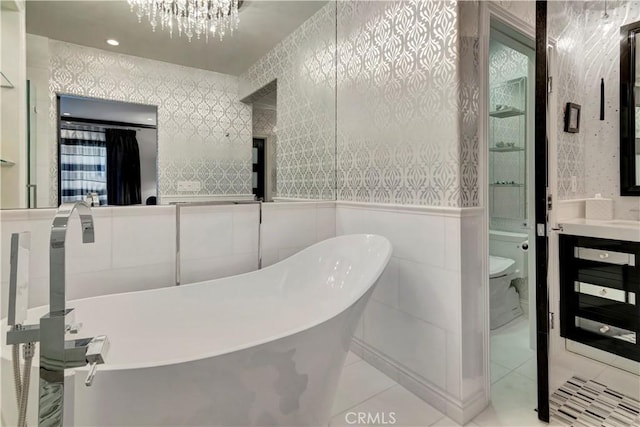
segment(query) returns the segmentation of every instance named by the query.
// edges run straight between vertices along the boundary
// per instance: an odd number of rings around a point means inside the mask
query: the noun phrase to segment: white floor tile
[[[507,368],[513,369],[517,368],[526,362],[535,357],[535,353],[529,346],[529,329],[528,319],[523,316],[506,325],[491,332],[491,361],[499,364]]]
[[[429,427],[463,427],[463,426],[450,418],[445,416]],[[479,427],[477,423],[472,422],[468,422],[470,423],[465,424],[464,427]]]
[[[514,371],[517,372],[537,382],[537,361],[535,357],[534,357],[523,364]]]
[[[398,427],[428,426],[443,418],[443,414],[405,389],[401,386],[397,385],[378,394],[358,405],[334,417],[331,422],[331,426],[365,425],[369,426],[384,425],[392,425]],[[357,418],[358,414],[363,414],[363,423],[353,423]],[[378,418],[366,420],[366,416]]]
[[[461,427],[459,423],[456,422],[448,417],[445,416],[430,426],[433,427]]]
[[[557,390],[563,384],[573,376],[577,376],[584,379],[593,379],[602,373],[605,367],[602,363],[590,359],[573,353],[565,352],[559,357],[555,357],[550,360],[549,367],[549,386],[550,392]]]
[[[496,329],[490,331],[490,336],[511,335],[521,335],[525,330],[528,335],[529,322],[528,318],[524,316],[521,316],[508,323]]]
[[[359,356],[354,353],[350,351],[347,356],[345,361],[344,366],[346,366],[350,365],[354,363],[362,360]]]
[[[518,426],[528,426],[547,425],[538,420],[536,411],[537,401],[536,382],[516,372],[511,372],[492,386],[492,396],[490,404],[484,411],[472,420],[473,423],[486,427],[505,426],[513,427]]]
[[[601,383],[614,390],[636,399],[640,400],[640,377],[637,376],[629,372],[613,367],[607,367],[596,379],[597,382]]]
[[[336,415],[363,402],[373,396],[391,387],[396,384],[393,380],[363,361],[358,361],[344,367],[338,386],[332,409],[332,415]]]
[[[493,384],[499,380],[512,371],[511,369],[502,366],[496,363],[492,362],[491,363],[491,383]]]

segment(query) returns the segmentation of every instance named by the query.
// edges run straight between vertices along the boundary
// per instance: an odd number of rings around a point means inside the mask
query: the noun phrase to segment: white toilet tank
[[[489,236],[490,249],[489,251],[490,255],[513,259],[515,262],[515,267],[514,278],[522,278],[527,277],[528,273],[527,251],[523,250],[522,246],[528,239],[528,235],[524,233],[520,233],[494,230],[489,230]]]

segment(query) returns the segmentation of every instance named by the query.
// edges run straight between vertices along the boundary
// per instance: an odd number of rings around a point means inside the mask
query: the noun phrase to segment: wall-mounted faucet
[[[62,426],[64,413],[64,375],[65,369],[80,367],[90,363],[91,368],[85,384],[91,385],[97,364],[104,363],[104,356],[108,349],[108,341],[106,336],[73,340],[65,340],[65,333],[70,332],[77,332],[78,326],[71,323],[69,314],[73,309],[66,309],[65,243],[68,221],[74,210],[78,210],[81,222],[83,243],[93,243],[95,238],[93,217],[89,206],[82,202],[64,203],[60,206],[52,224],[50,243],[50,312],[40,319],[40,379],[39,402],[39,426]]]

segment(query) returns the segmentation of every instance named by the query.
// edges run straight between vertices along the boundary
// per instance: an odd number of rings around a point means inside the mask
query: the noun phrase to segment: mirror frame
[[[635,96],[634,92],[636,60],[635,55],[636,42],[635,38],[640,32],[640,21],[638,21],[621,27],[620,59],[620,196],[640,196],[640,183],[635,182],[636,168],[640,167],[635,162],[635,126]]]

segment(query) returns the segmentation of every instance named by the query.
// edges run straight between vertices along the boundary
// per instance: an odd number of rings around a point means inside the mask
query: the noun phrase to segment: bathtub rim
[[[227,347],[221,350],[202,353],[192,356],[160,360],[162,361],[113,364],[107,363],[99,367],[100,371],[122,371],[138,369],[153,368],[187,363],[225,355],[244,350],[274,341],[309,330],[340,315],[359,301],[376,283],[382,274],[392,256],[393,247],[389,239],[381,235],[364,233],[357,233],[337,236],[317,242],[286,258],[264,268],[245,273],[181,285],[127,292],[121,292],[71,300],[67,303],[75,303],[91,299],[93,300],[117,296],[150,292],[167,292],[183,286],[202,286],[229,279],[231,277],[241,277],[259,274],[260,272],[277,267],[291,259],[300,256],[331,240],[347,240],[355,237],[359,238],[363,237],[381,239],[386,245],[386,253],[383,262],[376,266],[371,281],[368,286],[363,286],[352,299],[336,305],[336,311],[329,316],[318,319],[314,319],[309,322],[277,334],[267,335],[263,338],[231,347]],[[37,345],[36,356],[33,360],[33,368],[39,368],[39,345]],[[10,351],[2,351],[1,358],[10,361],[12,356]],[[1,329],[4,333],[7,329],[7,318],[3,318],[1,322]],[[89,365],[72,369],[81,372],[89,370]],[[6,350],[10,348],[3,339],[2,348]],[[47,305],[42,305],[28,309],[33,310],[41,309]]]

